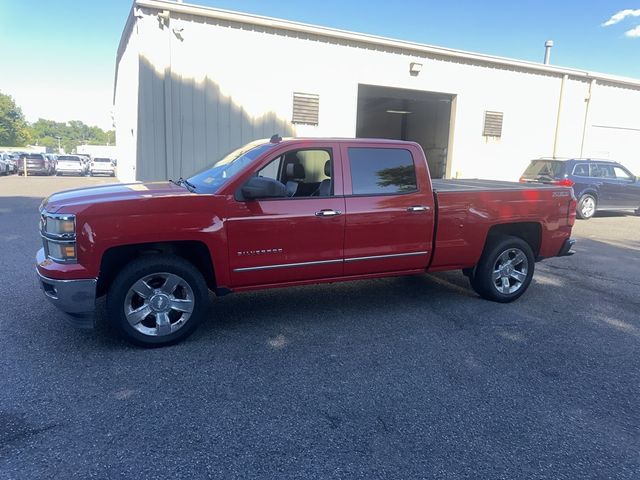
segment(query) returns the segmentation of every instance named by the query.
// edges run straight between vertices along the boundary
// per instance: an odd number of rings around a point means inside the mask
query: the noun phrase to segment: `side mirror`
[[[278,181],[267,177],[251,177],[244,185],[241,189],[242,197],[246,200],[265,198],[283,198],[287,196],[285,185]]]

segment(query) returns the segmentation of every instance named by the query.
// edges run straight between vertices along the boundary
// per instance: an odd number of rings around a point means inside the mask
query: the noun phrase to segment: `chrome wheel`
[[[595,213],[596,207],[595,198],[588,196],[582,200],[581,205],[580,212],[583,218],[588,218],[592,217]]]
[[[517,248],[510,248],[498,256],[493,268],[492,280],[497,291],[503,294],[512,294],[518,291],[523,285],[527,277],[529,265],[527,257],[523,251]]]
[[[183,278],[175,274],[165,272],[149,274],[132,284],[126,295],[124,305],[125,316],[130,325],[140,333],[150,336],[163,336],[172,334],[184,326],[189,319],[193,311],[195,303],[193,290]]]

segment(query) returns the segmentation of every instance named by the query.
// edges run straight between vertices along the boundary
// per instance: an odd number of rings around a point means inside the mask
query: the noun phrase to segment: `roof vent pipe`
[[[544,64],[547,65],[550,63],[550,59],[551,49],[555,43],[551,40],[546,40],[545,45]]]

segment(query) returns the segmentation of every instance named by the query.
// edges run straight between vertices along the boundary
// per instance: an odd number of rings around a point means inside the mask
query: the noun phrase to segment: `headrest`
[[[331,167],[331,160],[327,160],[324,165],[324,172],[325,176],[330,177],[332,176]]]
[[[288,178],[303,179],[305,178],[305,170],[303,164],[289,163],[286,168],[286,173]]]

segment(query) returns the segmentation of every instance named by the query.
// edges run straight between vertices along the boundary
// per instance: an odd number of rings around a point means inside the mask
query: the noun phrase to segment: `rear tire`
[[[533,277],[535,261],[532,249],[527,242],[518,237],[510,236],[497,236],[490,238],[470,280],[472,288],[483,298],[502,303],[512,302],[518,298],[527,290]]]
[[[196,267],[181,257],[166,255],[148,255],[132,261],[119,273],[110,287],[107,296],[107,311],[109,320],[126,339],[134,344],[146,347],[155,347],[171,345],[181,341],[190,335],[204,318],[208,309],[208,288],[202,275]]]
[[[593,195],[589,194],[584,194],[580,199],[577,206],[576,211],[576,216],[580,219],[588,220],[594,216],[597,210],[597,200]]]

